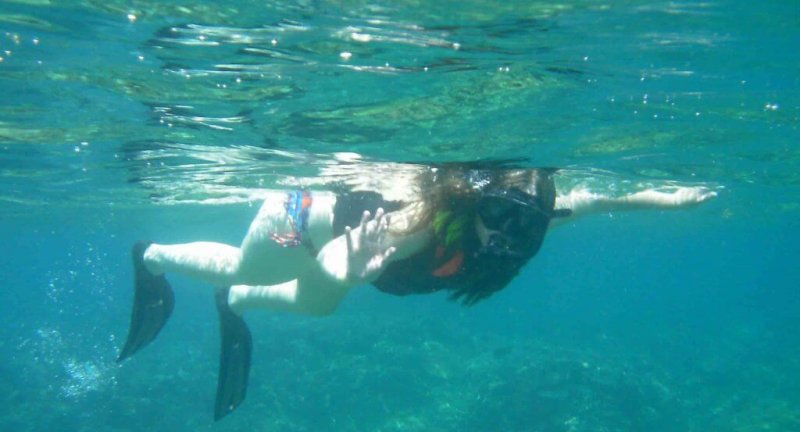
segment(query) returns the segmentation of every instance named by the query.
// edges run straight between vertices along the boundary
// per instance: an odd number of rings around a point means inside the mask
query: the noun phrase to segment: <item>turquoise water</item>
[[[0,431],[181,431],[186,430],[335,431],[800,431],[800,250],[796,244],[800,234],[800,7],[796,1],[663,2],[659,1],[490,2],[486,1],[337,2],[13,0],[0,3],[0,223],[3,284],[0,337]],[[238,244],[256,209],[259,189],[295,185],[344,160],[343,152],[359,153],[370,167],[372,163],[513,160],[519,165],[564,167],[562,182],[618,191],[650,184],[702,184],[720,193],[714,201],[686,211],[615,213],[584,219],[549,233],[542,250],[511,286],[476,307],[464,308],[439,295],[396,299],[366,287],[355,291],[332,318],[310,318],[261,312],[246,317],[254,334],[254,358],[247,401],[234,413],[215,425],[212,418],[219,341],[211,288],[185,278],[171,277],[178,303],[172,320],[153,344],[120,366],[113,363],[127,332],[132,286],[129,247],[138,239],[172,242],[211,240]]]

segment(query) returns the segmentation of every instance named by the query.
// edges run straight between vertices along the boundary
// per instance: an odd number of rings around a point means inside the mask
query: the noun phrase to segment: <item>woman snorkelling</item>
[[[221,326],[222,343],[215,412],[216,420],[233,411],[245,398],[251,353],[251,335],[241,315],[257,308],[315,315],[332,314],[352,288],[370,283],[381,291],[397,295],[449,292],[451,299],[470,306],[505,288],[541,247],[548,228],[591,213],[653,208],[684,208],[713,198],[716,193],[704,187],[651,188],[618,197],[594,194],[580,188],[558,191],[554,180],[558,170],[485,167],[474,164],[446,164],[435,166],[389,166],[370,175],[363,171],[352,181],[331,191],[301,190],[268,192],[240,247],[218,243],[202,242],[168,245],[140,241],[133,249],[135,296],[128,337],[117,361],[124,360],[151,342],[167,321],[174,307],[173,294],[164,274],[179,273],[218,287],[215,295]],[[372,187],[377,183],[387,184],[387,176],[395,183],[392,188]]]

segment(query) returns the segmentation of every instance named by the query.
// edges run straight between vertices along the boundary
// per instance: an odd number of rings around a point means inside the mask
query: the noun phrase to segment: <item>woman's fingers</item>
[[[381,236],[383,231],[388,227],[388,219],[386,219],[385,211],[381,208],[378,208],[373,217],[369,211],[364,211],[360,223],[361,234],[367,236],[368,239],[373,239]]]
[[[345,233],[348,258],[348,274],[356,279],[364,280],[369,278],[384,267],[387,261],[397,250],[393,247],[384,248],[386,234],[390,224],[390,218],[382,208],[377,208],[373,216],[368,210],[363,212],[359,224],[356,228],[345,227]]]
[[[362,213],[362,217],[359,225],[363,234],[366,233],[367,226],[370,218],[370,212],[366,210]]]
[[[384,244],[390,221],[390,215],[386,215],[379,221],[378,228],[378,233],[377,240],[379,244]]]
[[[345,236],[347,248],[348,255],[352,253],[353,251],[352,230],[350,226],[346,226],[345,229]]]
[[[379,245],[383,243],[386,231],[389,225],[390,219],[382,208],[378,208],[373,216],[369,211],[364,211],[359,223],[358,232],[354,233],[352,228],[348,226],[345,227],[345,234],[348,252],[357,251],[361,250],[365,247],[371,248]]]
[[[382,221],[384,217],[384,211],[382,208],[378,208],[375,213],[374,217],[368,224],[370,232],[370,237],[374,239],[380,239],[383,228],[382,225]]]

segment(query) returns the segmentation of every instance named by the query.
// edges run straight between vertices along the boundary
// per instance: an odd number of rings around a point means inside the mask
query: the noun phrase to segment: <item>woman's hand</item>
[[[651,189],[639,192],[625,197],[626,203],[635,204],[639,204],[644,206],[661,207],[670,207],[677,208],[693,206],[712,199],[718,196],[716,192],[706,187],[700,186],[694,187],[681,187],[671,190],[663,190]]]
[[[365,283],[377,278],[388,262],[389,257],[395,252],[396,247],[385,247],[385,240],[390,221],[389,215],[384,214],[383,208],[379,208],[372,219],[369,210],[363,213],[359,226],[355,230],[348,226],[345,230],[345,236],[347,247],[347,281],[354,283]]]
[[[388,263],[388,259],[396,252],[395,246],[387,246],[387,235],[390,219],[380,207],[375,213],[373,218],[369,211],[364,212],[358,226],[354,228],[346,227],[343,235],[333,239],[320,250],[317,259],[323,272],[336,281],[352,286],[368,283],[378,278]]]

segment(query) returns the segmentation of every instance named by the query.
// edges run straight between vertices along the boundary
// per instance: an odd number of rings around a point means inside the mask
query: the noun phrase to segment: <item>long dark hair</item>
[[[409,231],[432,227],[434,239],[429,246],[415,256],[391,264],[375,284],[381,290],[400,295],[432,292],[442,290],[451,291],[450,298],[471,306],[507,286],[525,264],[538,252],[553,213],[555,192],[552,176],[554,169],[528,169],[485,167],[472,164],[449,164],[431,167],[419,180],[420,190],[425,192],[421,197],[414,224],[405,228]],[[474,222],[481,204],[487,196],[502,197],[528,200],[519,204],[535,207],[538,220],[525,240],[525,248],[514,254],[503,254],[488,250],[482,245],[477,235]]]

